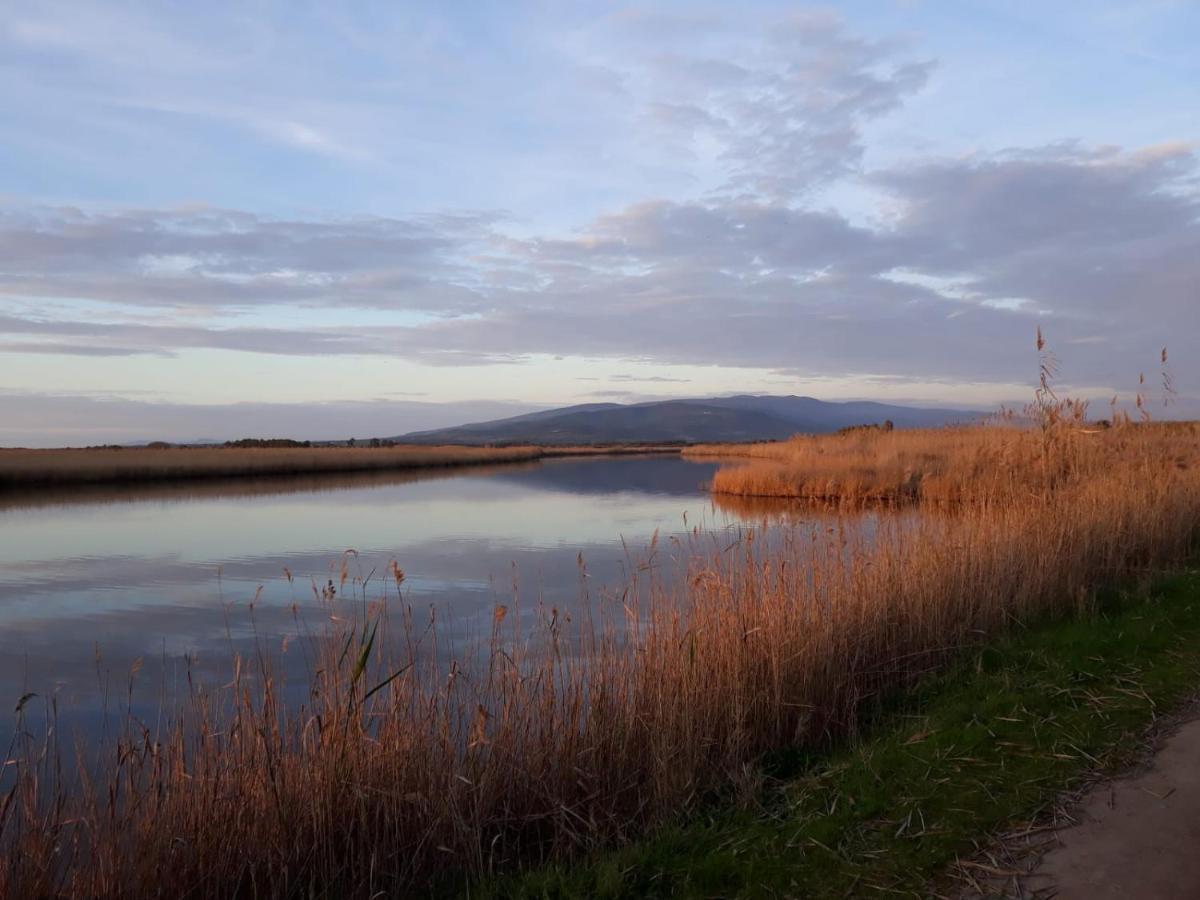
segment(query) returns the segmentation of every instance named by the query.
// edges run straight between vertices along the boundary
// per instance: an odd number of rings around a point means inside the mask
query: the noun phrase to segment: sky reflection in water
[[[570,609],[580,596],[579,554],[586,560],[591,591],[622,583],[629,556],[640,557],[657,529],[665,536],[699,523],[718,529],[737,526],[740,518],[715,506],[701,488],[716,466],[665,456],[558,460],[469,471],[86,489],[6,498],[0,504],[0,702],[9,705],[26,690],[54,696],[80,723],[94,719],[102,701],[100,685],[108,678],[122,695],[134,660],[143,659],[138,690],[157,697],[159,684],[179,678],[188,653],[195,671],[226,680],[233,652],[246,652],[257,638],[278,646],[303,623],[318,631],[330,609],[315,601],[312,586],[338,580],[344,552],[351,547],[350,572],[365,577],[374,570],[367,596],[382,594],[393,559],[405,570],[404,600],[418,610],[436,604],[448,645],[486,634],[495,604],[511,602],[515,585],[528,612],[539,600]]]

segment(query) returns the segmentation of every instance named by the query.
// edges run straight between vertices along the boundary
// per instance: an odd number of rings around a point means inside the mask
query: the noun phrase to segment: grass
[[[472,888],[471,897],[541,900],[574,897],[854,896],[868,894],[929,897],[956,867],[986,878],[996,867],[970,860],[980,842],[999,829],[1033,832],[1043,824],[1040,818],[1059,796],[1099,772],[1112,772],[1135,760],[1147,726],[1200,691],[1200,574],[1193,571],[1162,581],[1135,596],[1108,595],[1091,614],[1077,620],[1047,621],[969,654],[949,672],[870,711],[861,738],[829,754],[781,754],[768,761],[753,802],[707,810],[630,847],[569,866],[554,866]]]
[[[733,798],[758,796],[762,769],[774,760],[818,752],[854,734],[867,710],[943,671],[988,641],[1087,609],[1099,588],[1191,558],[1200,521],[1200,473],[1194,426],[1162,427],[1127,424],[1094,433],[1053,410],[1036,428],[1000,431],[1018,454],[989,468],[947,464],[966,500],[939,514],[889,517],[845,514],[833,526],[750,529],[737,536],[701,533],[655,545],[614,595],[585,596],[577,610],[535,609],[530,619],[498,605],[481,651],[450,656],[440,642],[437,617],[406,605],[398,565],[386,591],[359,583],[327,599],[328,629],[311,638],[309,699],[302,707],[283,706],[268,650],[236,663],[229,685],[194,684],[153,728],[128,718],[113,746],[89,747],[73,761],[54,726],[52,705],[42,726],[23,708],[0,807],[0,894],[44,897],[377,897],[423,890],[457,872],[478,878],[577,859],[602,847],[622,845]],[[871,813],[899,837],[927,827],[933,799],[913,796],[910,809]],[[981,729],[996,732],[1004,712],[981,693],[972,700]],[[924,769],[932,786],[965,761],[947,749]],[[1022,766],[1023,741],[993,747],[1009,766]],[[975,436],[954,428],[940,433],[948,448]],[[844,792],[865,804],[866,786]],[[84,789],[67,791],[72,771]],[[946,459],[975,459],[945,448]],[[832,823],[845,807],[825,808]]]
[[[0,449],[0,491],[24,490],[32,486],[93,484],[216,478],[308,475],[319,473],[375,472],[534,461],[542,458],[583,455],[664,452],[679,452],[679,448],[635,447],[487,447],[400,445],[377,447],[251,447],[110,448],[33,450]]]

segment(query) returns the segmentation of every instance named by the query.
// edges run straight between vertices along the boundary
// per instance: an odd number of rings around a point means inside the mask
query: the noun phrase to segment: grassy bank
[[[1128,595],[1109,593],[1081,618],[1043,622],[965,656],[951,671],[912,692],[890,698],[865,714],[862,734],[847,747],[826,753],[775,755],[749,782],[756,788],[632,846],[566,867],[549,867],[515,878],[490,882],[469,891],[476,898],[792,896],[827,897],[893,894],[916,897],[953,893],[954,878],[990,879],[1008,870],[971,856],[996,830],[1037,835],[1042,815],[1058,796],[1099,773],[1113,772],[1137,758],[1146,728],[1200,691],[1200,573],[1192,570]]]
[[[118,746],[87,756],[87,791],[64,793],[58,767],[72,764],[52,742],[22,739],[10,798],[0,810],[0,888],[27,896],[373,896],[420,891],[458,871],[476,877],[575,858],[600,846],[620,845],[756,786],[754,775],[768,759],[814,751],[847,737],[881,696],[919,685],[985,641],[1086,608],[1098,588],[1190,558],[1200,522],[1200,459],[1185,429],[1127,426],[1083,435],[1067,420],[1021,434],[1013,467],[961,482],[977,495],[951,512],[913,516],[844,516],[834,525],[693,535],[654,547],[615,595],[585,600],[577,611],[538,609],[534,624],[498,605],[482,651],[451,659],[437,653],[438,623],[400,600],[370,606],[342,590],[329,605],[329,632],[314,642],[313,682],[303,709],[280,704],[268,651],[237,663],[229,686],[207,689],[197,685],[152,728],[128,721]],[[931,783],[948,776],[960,760],[948,754],[927,773]],[[985,703],[980,723],[996,729]]]
[[[260,477],[403,470],[533,461],[542,458],[604,454],[679,452],[679,448],[631,447],[488,447],[403,445],[379,447],[225,447],[119,448],[34,450],[0,449],[0,490],[19,490],[41,485],[66,485],[244,477]]]

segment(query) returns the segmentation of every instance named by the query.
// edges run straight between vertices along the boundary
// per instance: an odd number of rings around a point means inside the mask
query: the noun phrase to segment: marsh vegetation
[[[1044,495],[1075,482],[1101,476],[1110,466],[1123,467],[1131,453],[1143,452],[1139,444],[1154,448],[1164,468],[1186,468],[1194,462],[1194,448],[1200,429],[1191,423],[1129,423],[1115,432],[1082,419],[1065,421],[1047,430],[1017,426],[1009,423],[931,430],[888,431],[867,429],[826,436],[798,436],[788,441],[744,447],[713,445],[687,449],[687,455],[705,458],[717,456],[734,460],[716,473],[710,487],[715,494],[744,497],[800,499],[841,505],[873,503],[896,504],[921,503],[953,507],[961,504],[1008,503]]]
[[[403,445],[355,446],[275,446],[276,442],[258,442],[258,446],[243,446],[243,441],[231,445],[204,447],[187,446],[109,447],[70,449],[0,449],[0,490],[25,490],[35,486],[251,477],[298,476],[472,466],[574,456],[680,452],[678,447],[632,446],[561,447],[511,446],[490,447]]]
[[[0,887],[10,896],[96,897],[375,896],[442,888],[620,843],[718,801],[733,802],[755,789],[759,761],[783,750],[820,747],[855,731],[864,707],[949,665],[967,650],[1026,623],[1087,612],[1102,585],[1179,564],[1193,553],[1200,514],[1199,426],[1119,422],[1092,429],[1079,405],[1052,403],[1035,423],[927,432],[867,432],[763,446],[758,460],[717,473],[713,488],[757,495],[764,483],[833,504],[835,520],[786,528],[749,528],[733,539],[697,528],[687,537],[654,543],[618,591],[584,596],[576,611],[539,607],[532,620],[499,603],[476,653],[438,654],[439,621],[406,601],[404,571],[393,564],[386,589],[367,591],[344,569],[322,630],[305,638],[309,679],[303,704],[285,704],[269,647],[235,661],[227,685],[188,683],[152,723],[130,714],[108,743],[77,749],[23,700],[0,803]],[[859,503],[873,497],[936,504],[942,513],[860,524]]]

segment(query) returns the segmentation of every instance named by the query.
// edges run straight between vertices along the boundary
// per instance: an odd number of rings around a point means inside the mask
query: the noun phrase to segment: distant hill
[[[879,424],[889,419],[898,428],[929,427],[972,421],[986,414],[978,411],[908,407],[871,402],[827,402],[808,397],[744,395],[729,397],[656,401],[633,404],[601,403],[577,405],[490,421],[396,436],[391,439],[408,443],[455,444],[527,443],[553,445],[641,442],[664,443],[726,442],[782,439],[797,433],[826,433],[854,425]]]

